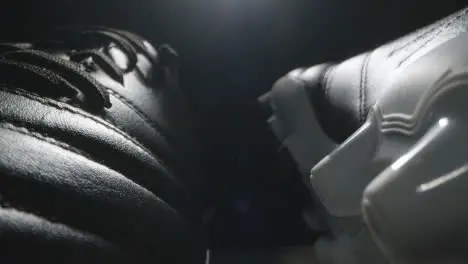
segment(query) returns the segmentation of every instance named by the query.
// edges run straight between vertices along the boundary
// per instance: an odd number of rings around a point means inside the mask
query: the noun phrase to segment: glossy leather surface
[[[395,90],[392,85],[398,77],[404,76],[408,70],[418,59],[463,34],[468,28],[468,9],[464,9],[456,13],[414,33],[369,52],[352,58],[329,68],[329,73],[324,75],[322,82],[328,97],[324,98],[332,105],[334,110],[341,112],[352,123],[343,123],[339,116],[329,115],[326,122],[333,122],[342,126],[335,132],[355,133],[344,142],[336,138],[332,138],[342,144],[312,168],[311,173],[311,181],[314,189],[322,199],[331,213],[336,216],[353,216],[360,214],[359,203],[362,192],[366,186],[379,171],[374,171],[362,164],[367,164],[366,157],[373,154],[376,150],[369,146],[378,144],[379,138],[372,134],[359,132],[367,129],[363,122],[367,119],[370,107],[382,100],[392,98],[394,103],[385,105],[387,111],[392,113],[415,107],[414,99],[425,86],[417,85],[417,78],[407,80],[407,90]],[[430,74],[426,80],[439,76],[428,69],[417,73],[419,75]],[[351,206],[346,210],[332,206],[333,204],[355,204],[350,211]],[[397,145],[405,144],[405,139],[387,151],[389,153],[397,153]],[[450,58],[441,56],[440,63],[446,62]],[[390,154],[382,154],[381,160],[387,160]],[[317,109],[317,116],[326,112]],[[327,131],[327,124],[322,122],[324,130]],[[358,147],[349,148],[353,144]],[[434,63],[434,67],[440,66]]]
[[[373,50],[349,59],[337,64],[331,65],[326,69],[312,74],[306,69],[301,69],[299,74],[293,75],[298,79],[306,83],[313,96],[311,98],[312,104],[316,109],[317,117],[327,135],[335,142],[341,143],[363,124],[370,108],[384,92],[383,87],[387,87],[385,84],[391,81],[395,73],[403,69],[412,62],[434,48],[466,31],[468,27],[468,10],[464,9],[408,35]],[[314,103],[317,101],[324,101],[326,102]],[[318,74],[322,78],[317,78]]]
[[[397,76],[404,76],[405,70],[414,62],[436,48],[460,35],[468,30],[468,9],[464,9],[426,27],[371,51],[356,56],[336,64],[320,64],[312,67],[293,70],[279,80],[268,94],[263,97],[261,101],[270,105],[272,112],[269,122],[276,136],[289,151],[300,171],[304,176],[314,195],[318,197],[328,212],[320,212],[320,217],[325,218],[332,237],[319,240],[317,247],[318,254],[332,263],[388,263],[373,243],[360,213],[359,206],[364,188],[379,172],[372,174],[365,166],[367,151],[372,155],[372,150],[368,146],[373,138],[368,135],[359,136],[358,128],[366,129],[364,125],[372,106],[381,98],[391,92],[391,84]],[[352,212],[343,210],[347,205],[353,203]],[[356,147],[351,149],[347,147],[350,142]],[[341,255],[347,256],[342,259],[332,257]],[[380,221],[381,226],[385,226],[385,218]],[[401,92],[393,97],[402,97]],[[304,96],[308,97],[307,105],[304,100]],[[412,89],[409,83],[406,88]],[[396,143],[393,149],[398,149]]]
[[[466,263],[467,232],[465,227],[466,217],[467,158],[466,149],[466,108],[468,77],[467,73],[468,51],[468,34],[464,33],[436,48],[410,65],[396,76],[385,94],[373,108],[373,120],[367,120],[375,124],[373,134],[380,138],[379,142],[373,146],[375,154],[362,163],[361,167],[380,167],[373,180],[367,187],[362,197],[362,210],[369,228],[384,251],[398,263]],[[389,149],[394,149],[387,162],[378,164],[374,161]],[[358,174],[366,173],[363,169]],[[355,174],[351,172],[346,176]]]
[[[183,94],[178,86],[177,63],[177,55],[175,51],[166,49],[164,45],[160,50],[155,49],[146,40],[140,39],[144,43],[145,51],[137,50],[137,66],[130,71],[123,74],[122,82],[109,75],[97,63],[93,64],[90,74],[98,81],[104,85],[109,95],[112,106],[103,113],[102,117],[127,133],[145,146],[155,155],[159,157],[161,162],[171,171],[179,175],[180,179],[185,183],[192,192],[197,192],[197,199],[203,192],[203,187],[205,183],[200,163],[199,146],[194,118]],[[121,67],[130,59],[115,43],[110,42],[99,48],[109,55],[115,63]],[[61,51],[52,51],[58,56],[68,59],[68,54]],[[161,57],[171,57],[171,60],[162,61]]]
[[[204,250],[200,235],[200,189],[203,175],[195,172],[183,173],[195,168],[196,160],[196,135],[193,131],[188,107],[175,85],[177,81],[157,77],[158,71],[168,71],[163,65],[157,66],[158,57],[150,58],[139,53],[137,67],[124,75],[124,84],[107,86],[112,106],[96,111],[49,96],[42,87],[3,85],[0,90],[0,249],[2,260],[11,263],[29,263],[30,258],[46,263],[196,263],[203,260]],[[88,74],[105,85],[116,81],[97,67]],[[48,51],[59,59],[68,60],[63,51]],[[0,79],[7,80],[13,77],[2,74]],[[28,252],[28,256],[17,253]],[[116,65],[119,59],[114,57]]]
[[[40,133],[24,124],[22,126],[9,123],[2,123],[1,134],[1,148],[9,155],[2,155],[0,163],[1,167],[2,220],[6,221],[17,214],[23,214],[27,217],[22,221],[28,222],[28,218],[37,218],[35,228],[44,232],[36,234],[38,240],[27,243],[44,243],[47,248],[53,241],[46,241],[49,234],[46,230],[55,224],[59,227],[57,231],[52,232],[52,236],[62,236],[71,243],[77,243],[76,251],[93,246],[93,240],[100,241],[105,250],[110,245],[120,249],[116,254],[130,255],[140,261],[146,258],[162,260],[175,257],[170,251],[181,247],[190,250],[190,231],[188,223],[172,208],[156,195],[114,170],[88,157],[83,151],[56,139],[51,135],[45,136],[47,128]],[[86,247],[79,246],[81,237],[70,238],[66,235],[74,232],[94,234],[86,236],[82,234],[81,239],[85,238],[92,243],[83,243]],[[6,225],[1,228],[6,234],[13,233],[15,226]],[[29,229],[16,229],[19,235]],[[3,243],[9,244],[8,240],[2,235]],[[51,246],[50,250],[56,250]],[[21,226],[21,222],[16,223]]]
[[[280,142],[288,149],[300,172],[308,179],[311,169],[357,130],[366,120],[369,110],[386,91],[387,87],[397,73],[404,70],[410,64],[431,50],[466,31],[468,27],[468,9],[465,8],[426,27],[371,51],[355,56],[337,64],[329,63],[316,65],[309,68],[295,69],[277,81],[270,92],[259,99],[271,108],[272,115],[268,121]]]

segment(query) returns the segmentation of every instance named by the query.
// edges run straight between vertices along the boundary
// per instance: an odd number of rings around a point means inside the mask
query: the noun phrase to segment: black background
[[[198,116],[206,149],[205,156],[209,165],[216,207],[213,242],[219,245],[270,245],[301,242],[311,235],[305,231],[300,219],[300,212],[305,193],[300,187],[298,176],[286,163],[280,162],[276,151],[278,147],[267,132],[262,115],[256,104],[256,97],[268,90],[276,79],[295,67],[311,65],[327,61],[337,61],[375,47],[429,23],[463,7],[464,3],[459,1],[401,0],[392,1],[372,0],[155,0],[141,1],[119,0],[67,1],[3,1],[0,11],[0,37],[4,39],[27,39],[48,27],[66,24],[97,24],[127,29],[137,32],[155,43],[169,42],[181,55],[181,74],[183,88],[191,99]]]

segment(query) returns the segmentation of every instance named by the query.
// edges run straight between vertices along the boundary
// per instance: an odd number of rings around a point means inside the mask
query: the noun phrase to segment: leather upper
[[[269,93],[260,98],[261,102],[269,104],[272,111],[268,122],[282,145],[288,149],[299,170],[304,176],[304,182],[312,189],[312,193],[321,204],[311,214],[316,217],[324,219],[327,225],[320,228],[328,230],[332,238],[322,237],[316,245],[317,254],[322,261],[333,261],[330,263],[387,263],[373,241],[366,224],[360,214],[360,204],[363,192],[369,182],[380,172],[371,170],[375,167],[367,166],[385,160],[381,166],[390,162],[399,148],[407,141],[399,137],[392,146],[381,151],[383,157],[376,155],[373,146],[383,139],[361,132],[367,128],[365,124],[371,108],[382,98],[392,92],[392,84],[397,77],[406,81],[405,86],[411,88],[412,80],[403,78],[406,69],[419,59],[443,44],[457,37],[468,29],[468,7],[460,11],[408,35],[370,51],[348,59],[340,63],[327,63],[293,70],[276,82]],[[409,242],[409,232],[391,230],[386,224],[386,217],[380,217],[377,228],[381,228],[390,234],[400,234],[401,241]],[[405,219],[405,213],[396,214],[399,205],[391,203],[396,200],[388,197],[385,201],[394,209],[395,219]],[[422,243],[404,249],[409,250],[416,248],[422,252],[427,248]],[[411,238],[413,242],[425,239],[420,236]],[[344,210],[349,204],[353,204],[352,212]],[[378,208],[379,212],[387,212],[385,205]],[[404,95],[398,94],[391,98],[401,99]],[[424,76],[423,72],[412,73],[416,76]],[[394,192],[400,202],[404,199]],[[404,180],[400,179],[401,186],[406,186]],[[393,110],[396,105],[405,105],[405,103],[391,105]],[[415,216],[418,210],[414,210],[411,215]],[[394,229],[398,227],[392,222]],[[420,228],[421,233],[427,232]],[[431,80],[438,76],[431,76]]]
[[[373,108],[368,123],[372,124],[371,133],[363,134],[367,141],[373,141],[373,155],[360,159],[360,170],[347,170],[346,177],[356,179],[355,175],[369,174],[364,168],[377,168],[376,172],[371,174],[372,180],[361,195],[362,202],[360,207],[369,228],[384,251],[398,263],[466,263],[467,232],[465,227],[466,218],[467,157],[466,150],[466,110],[468,75],[467,67],[468,57],[468,34],[464,33],[434,49],[407,67],[396,76],[385,94]],[[367,144],[355,144],[355,148],[360,148],[362,153]],[[378,142],[372,139],[379,138]]]
[[[148,148],[171,172],[176,173],[192,192],[197,191],[197,198],[202,194],[205,181],[201,167],[199,153],[199,144],[193,117],[188,105],[178,85],[177,64],[177,53],[168,46],[163,45],[156,49],[145,40],[131,33],[123,31],[125,35],[130,33],[132,38],[140,42],[139,49],[135,49],[136,65],[129,71],[123,73],[121,81],[110,75],[97,63],[92,63],[88,73],[104,86],[109,95],[112,106],[102,113],[102,118],[120,128]],[[109,56],[119,67],[124,68],[131,58],[117,45],[112,42],[105,42],[96,46]],[[60,50],[48,50],[65,59],[69,59],[70,53]]]
[[[316,68],[296,70],[294,76],[308,84],[311,103],[316,109],[317,118],[321,123],[326,134],[337,143],[341,143],[361,126],[366,119],[369,109],[385,91],[386,83],[390,82],[395,74],[403,69],[412,62],[437,46],[455,37],[468,28],[468,10],[464,9],[408,35],[368,52],[358,55],[338,64],[330,64],[327,68],[317,72],[312,69]],[[316,78],[317,74],[322,78]]]
[[[47,135],[49,131],[46,127],[40,132],[26,124],[12,124],[4,120],[1,125],[1,148],[9,155],[1,157],[0,164],[2,204],[0,211],[4,221],[22,214],[26,225],[29,218],[37,223],[36,229],[43,230],[42,226],[53,228],[55,224],[59,229],[50,235],[46,232],[36,234],[37,240],[25,241],[34,248],[36,243],[44,243],[50,252],[56,249],[50,241],[41,241],[50,236],[76,243],[79,250],[80,236],[70,237],[71,234],[76,233],[89,240],[88,247],[97,241],[106,248],[119,248],[114,253],[106,258],[111,259],[119,255],[130,256],[140,262],[145,258],[167,261],[174,257],[170,252],[175,248],[190,251],[191,232],[189,223],[183,218],[153,190],[152,192],[125,176],[118,170],[98,161],[75,144],[68,144],[51,134]],[[29,229],[20,229],[22,221],[11,225],[2,225],[0,229],[2,233],[0,240],[1,244],[10,244],[9,238],[16,232],[25,232]],[[18,241],[22,237],[15,237],[13,241]],[[183,256],[175,262],[183,260]]]
[[[259,99],[270,108],[272,114],[268,121],[281,144],[287,148],[297,165],[299,171],[308,178],[311,169],[321,160],[356,131],[366,120],[370,107],[385,93],[389,83],[397,73],[404,70],[407,65],[439,45],[457,36],[468,28],[468,10],[464,9],[422,29],[373,50],[348,59],[340,63],[325,63],[306,68],[301,68],[293,70],[278,80],[270,91]]]
[[[161,47],[158,51],[141,38],[131,33],[106,29],[104,33],[117,34],[116,39],[131,37],[127,42],[136,50],[135,68],[125,69],[126,60],[130,60],[130,54],[111,41],[74,49],[68,51],[62,47],[52,47],[41,43],[21,46],[9,45],[11,49],[3,54],[0,66],[11,73],[0,72],[0,148],[0,241],[3,262],[28,264],[26,256],[12,254],[21,248],[37,261],[47,263],[195,263],[203,260],[204,250],[200,235],[201,197],[204,177],[199,170],[196,136],[188,107],[177,86],[177,75],[167,46]],[[72,58],[84,48],[86,56],[77,61]],[[36,83],[23,78],[29,73]],[[105,55],[93,55],[87,48]],[[114,49],[106,54],[105,48]],[[142,44],[139,48],[134,40]]]

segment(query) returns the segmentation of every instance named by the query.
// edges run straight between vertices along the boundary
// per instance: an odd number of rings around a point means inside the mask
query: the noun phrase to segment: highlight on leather
[[[322,228],[331,237],[322,237],[317,246],[318,255],[326,257],[329,252],[346,255],[347,262],[340,262],[335,258],[336,263],[385,263],[398,260],[407,263],[446,263],[463,263],[468,259],[461,249],[466,247],[463,225],[463,203],[457,204],[455,197],[462,201],[460,190],[449,193],[450,185],[436,187],[426,192],[418,192],[418,186],[432,185],[438,178],[455,177],[456,172],[464,174],[464,156],[459,148],[463,148],[464,110],[467,98],[464,92],[466,73],[467,53],[468,7],[406,36],[338,63],[328,63],[293,70],[278,80],[270,91],[259,99],[269,116],[267,122],[283,147],[288,150],[321,209],[314,212],[328,224]],[[344,241],[352,241],[353,246],[343,247]]]
[[[168,45],[153,46],[146,40],[132,32],[102,27],[78,27],[53,30],[41,40],[32,40],[28,43],[6,43],[1,45],[0,76],[0,181],[0,253],[2,261],[10,263],[29,263],[28,256],[45,263],[185,263],[202,263],[204,246],[201,235],[202,195],[205,182],[200,168],[197,138],[190,109],[183,94],[172,78],[176,78],[177,64],[173,61],[177,55]]]

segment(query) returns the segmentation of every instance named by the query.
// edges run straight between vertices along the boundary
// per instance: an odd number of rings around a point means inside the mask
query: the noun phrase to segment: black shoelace
[[[98,64],[110,77],[123,84],[123,75],[135,69],[138,60],[137,52],[143,54],[156,65],[156,56],[149,51],[143,39],[129,32],[101,27],[83,28],[59,28],[53,34],[57,40],[39,41],[32,44],[24,43],[0,43],[0,53],[4,55],[0,60],[0,83],[7,85],[26,89],[67,103],[84,107],[89,111],[98,112],[111,106],[108,91],[86,71],[91,71],[94,63]],[[112,43],[125,53],[128,59],[126,67],[121,69],[102,48],[107,46]],[[71,61],[64,60],[39,50],[55,50],[66,50]]]
[[[0,81],[7,85],[11,85],[17,87],[28,87],[28,91],[38,89],[40,94],[60,100],[71,104],[84,106],[91,111],[96,112],[111,106],[109,96],[106,89],[77,64],[69,61],[63,60],[54,56],[38,50],[19,50],[5,53],[0,61]]]
[[[84,29],[80,27],[68,27],[57,29],[51,33],[55,40],[39,41],[33,44],[36,48],[44,50],[53,49],[60,49],[67,50],[71,61],[77,62],[86,65],[89,63],[87,59],[92,57],[92,61],[98,64],[107,74],[118,82],[123,83],[123,75],[135,69],[137,62],[137,51],[131,43],[137,43],[141,47],[144,45],[140,39],[132,38],[130,41],[130,37],[118,30],[101,27],[89,27]],[[120,50],[124,52],[128,60],[126,67],[122,69],[118,67],[107,52],[107,50],[101,50],[102,46],[106,46],[110,43],[114,43]]]

